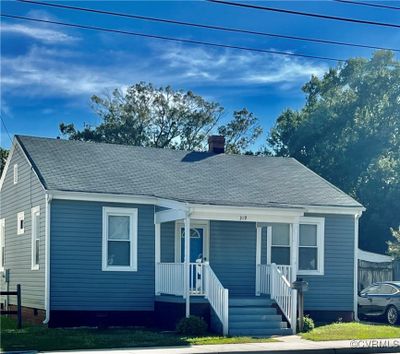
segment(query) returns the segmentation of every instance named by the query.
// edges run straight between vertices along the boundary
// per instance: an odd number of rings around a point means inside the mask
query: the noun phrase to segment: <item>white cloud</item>
[[[303,82],[313,75],[321,76],[327,70],[328,65],[321,63],[316,64],[310,60],[291,56],[285,56],[273,54],[263,54],[230,50],[226,50],[222,52],[218,50],[207,50],[203,48],[188,49],[180,46],[168,46],[163,49],[161,57],[169,66],[173,70],[180,73],[181,80],[194,80],[204,82],[217,83],[221,85],[232,84],[250,85],[259,84],[283,84]]]
[[[21,35],[29,37],[45,43],[60,43],[73,42],[78,40],[78,38],[71,36],[60,31],[55,30],[43,27],[27,26],[28,25],[19,24],[5,23],[3,22],[0,27],[2,33],[12,33]]]
[[[34,45],[27,54],[14,57],[3,57],[1,63],[2,74],[1,81],[3,92],[19,95],[36,96],[76,96],[83,95],[87,97],[93,94],[101,94],[111,89],[118,88],[143,80],[151,81],[157,77],[142,74],[150,71],[137,64],[138,60],[124,58],[119,60],[120,53],[107,53],[112,57],[109,64],[103,65],[94,64],[89,57],[66,50],[56,50]],[[116,61],[123,61],[125,65]]]
[[[2,56],[2,86],[4,92],[16,95],[41,96],[82,96],[86,98],[93,94],[101,94],[116,88],[123,88],[140,81],[152,82],[156,85],[171,85],[176,88],[184,87],[188,89],[208,86],[229,88],[240,87],[241,91],[255,89],[268,85],[274,89],[289,90],[308,80],[312,74],[320,76],[327,70],[327,64],[315,64],[307,59],[265,54],[248,53],[232,50],[219,50],[196,47],[170,46],[150,46],[152,53],[144,60],[140,53],[131,53],[127,51],[103,51],[99,49],[94,53],[82,52],[36,45],[26,54],[10,57]],[[100,62],[96,58],[103,58]]]

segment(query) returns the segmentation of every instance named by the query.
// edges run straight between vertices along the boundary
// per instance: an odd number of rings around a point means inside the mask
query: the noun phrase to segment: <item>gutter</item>
[[[50,320],[50,215],[52,195],[46,191],[45,198],[46,207],[45,208],[45,309],[46,315],[43,324],[48,324]]]

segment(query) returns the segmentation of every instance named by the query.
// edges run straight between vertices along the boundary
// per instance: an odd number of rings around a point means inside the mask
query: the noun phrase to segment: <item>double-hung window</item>
[[[41,207],[37,206],[31,209],[31,238],[32,236],[31,245],[31,269],[34,270],[38,270],[39,268],[40,256],[40,208]]]
[[[0,271],[4,271],[5,267],[5,219],[0,219]]]
[[[274,224],[272,227],[272,233],[270,249],[270,258],[269,263],[274,263],[280,265],[290,265],[290,258],[291,251],[290,238],[291,240],[290,233],[290,224]]]
[[[102,254],[103,252],[102,267],[103,271],[137,271],[137,243],[138,213],[137,209],[127,208],[123,208],[103,207],[103,243]]]
[[[324,218],[311,218],[305,217],[300,219],[298,247],[298,275],[323,275],[324,271]]]

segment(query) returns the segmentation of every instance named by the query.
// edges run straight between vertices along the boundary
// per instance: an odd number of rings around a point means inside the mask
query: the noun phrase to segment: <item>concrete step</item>
[[[248,306],[250,307],[229,307],[229,313],[230,315],[243,314],[248,314],[246,315],[255,314],[265,315],[272,314],[276,314],[277,312],[278,311],[274,308],[270,307],[255,307]]]
[[[274,335],[288,335],[292,334],[292,330],[289,328],[279,328],[269,329],[251,328],[248,328],[244,329],[230,329],[229,331],[229,335],[234,336],[242,336],[263,337],[268,337]]]
[[[229,322],[229,328],[230,330],[237,329],[246,329],[250,328],[255,329],[272,329],[287,328],[287,322],[279,321],[246,321],[238,322],[240,321],[235,321],[233,322]]]
[[[234,307],[253,306],[270,306],[274,303],[271,299],[264,297],[254,297],[250,298],[230,298],[229,301],[229,307]]]
[[[244,322],[259,322],[257,321],[268,322],[268,321],[277,322],[282,321],[282,316],[275,313],[276,314],[229,314],[229,321],[230,323],[243,321]]]

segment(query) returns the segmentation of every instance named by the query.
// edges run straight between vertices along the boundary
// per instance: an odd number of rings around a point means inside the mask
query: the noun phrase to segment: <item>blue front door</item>
[[[192,263],[196,262],[196,260],[204,258],[203,257],[203,244],[204,232],[204,228],[200,227],[193,227],[195,228],[191,228],[190,237],[190,262]],[[185,250],[184,241],[184,227],[181,227],[180,231],[181,245],[181,262],[185,261],[184,260],[184,248]]]

